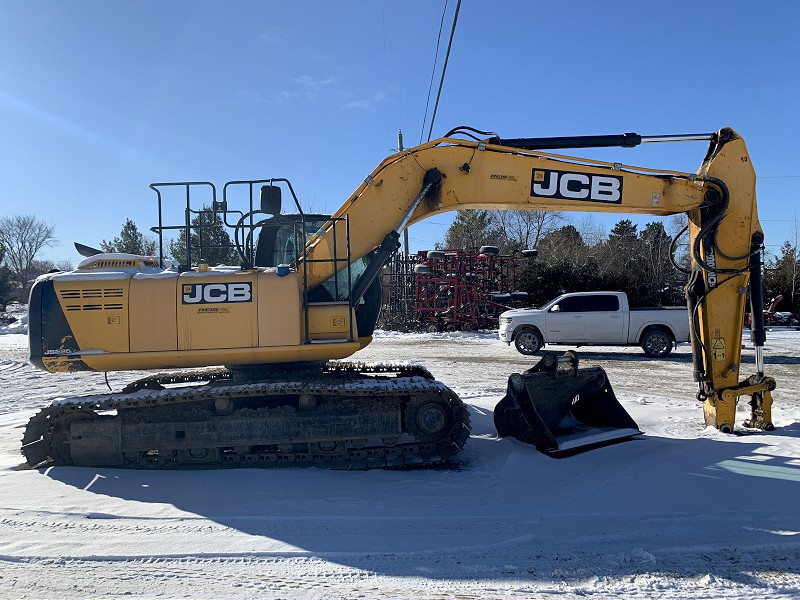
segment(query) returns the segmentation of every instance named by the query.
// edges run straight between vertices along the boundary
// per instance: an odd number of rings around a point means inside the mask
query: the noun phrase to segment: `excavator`
[[[381,303],[380,270],[398,249],[404,228],[440,212],[468,209],[522,209],[667,215],[687,213],[690,255],[686,293],[697,398],[703,402],[705,425],[733,433],[737,401],[749,395],[751,414],[744,427],[770,431],[773,378],[764,374],[761,266],[764,237],[757,218],[754,170],[743,139],[729,127],[707,134],[650,137],[633,134],[540,138],[508,138],[462,126],[438,139],[386,157],[332,216],[304,215],[290,182],[282,178],[226,183],[221,198],[211,182],[152,183],[159,205],[159,257],[88,252],[75,270],[44,274],[33,283],[29,305],[29,348],[32,365],[51,372],[146,370],[150,372],[120,391],[55,400],[31,418],[24,433],[21,450],[30,466],[64,465],[136,467],[295,466],[360,469],[429,465],[446,460],[460,452],[469,436],[469,413],[460,398],[419,364],[365,363],[345,360],[371,342]],[[499,435],[511,435],[553,454],[607,439],[641,433],[616,400],[601,368],[579,369],[575,354],[545,356],[537,367],[509,379],[509,392],[494,411]],[[709,148],[696,174],[637,167],[552,153],[564,148],[633,147],[643,143],[708,140]],[[214,222],[231,227],[240,265],[209,265],[204,257],[203,235]],[[742,329],[748,295],[754,320],[751,336],[755,349],[755,374],[741,376]],[[164,225],[161,209],[168,190],[186,198],[183,224]],[[173,229],[183,233],[186,255],[169,265],[165,259],[164,236]],[[198,211],[190,199],[199,187],[210,194],[211,206]],[[247,211],[228,208],[236,189],[249,196]],[[290,194],[297,212],[281,214],[282,194]]]

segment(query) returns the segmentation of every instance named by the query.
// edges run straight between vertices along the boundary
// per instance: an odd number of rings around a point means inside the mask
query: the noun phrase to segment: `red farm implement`
[[[527,293],[515,291],[521,268],[521,258],[533,255],[535,251],[527,251],[522,255],[499,254],[496,247],[485,246],[476,251],[455,249],[423,251],[408,257],[398,256],[387,268],[388,272],[384,279],[385,289],[382,325],[390,329],[423,329],[429,331],[467,331],[498,328],[498,316],[509,308],[527,305]]]

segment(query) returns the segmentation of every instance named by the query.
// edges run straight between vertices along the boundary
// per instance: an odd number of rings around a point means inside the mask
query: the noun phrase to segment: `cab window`
[[[612,295],[590,295],[584,297],[583,310],[589,312],[611,312],[619,310],[619,297]]]
[[[581,312],[582,310],[583,298],[579,296],[571,297],[565,298],[558,303],[559,308],[559,312]]]

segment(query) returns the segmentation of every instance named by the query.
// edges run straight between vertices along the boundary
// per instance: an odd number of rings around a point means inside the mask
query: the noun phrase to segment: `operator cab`
[[[304,214],[289,180],[274,178],[265,180],[233,181],[223,184],[222,200],[218,201],[217,187],[209,182],[190,182],[156,183],[149,185],[158,195],[159,226],[150,229],[159,235],[158,244],[161,264],[165,265],[164,234],[177,232],[183,241],[180,256],[174,256],[180,272],[191,270],[201,262],[210,262],[222,251],[233,260],[240,262],[242,268],[275,268],[283,264],[295,268],[304,261],[307,240],[325,226],[347,228],[346,218],[331,219],[327,214]],[[359,336],[371,335],[378,318],[382,298],[380,276],[371,281],[358,299],[351,294],[373,257],[373,253],[350,262],[349,240],[338,249],[337,256],[327,259],[342,264],[334,276],[303,293],[307,303],[348,303],[356,309]],[[183,224],[164,224],[163,212],[166,196],[185,204]],[[287,193],[293,202],[296,212],[281,214],[283,192]],[[245,210],[233,209],[233,196],[246,206]],[[197,207],[204,196],[202,208]]]
[[[262,221],[255,250],[254,265],[258,267],[276,267],[282,264],[291,264],[298,256],[305,244],[306,240],[320,229],[329,219],[328,215],[318,214],[304,214],[292,213],[290,214],[277,214]]]
[[[159,252],[162,264],[166,264],[164,234],[177,232],[180,236],[180,244],[170,243],[170,251],[174,253],[176,247],[179,251],[173,258],[179,263],[181,271],[191,269],[200,261],[228,260],[227,264],[241,263],[242,268],[263,267],[276,267],[283,264],[296,266],[298,257],[302,255],[307,239],[319,230],[330,218],[326,214],[304,214],[290,183],[284,179],[232,181],[225,184],[222,190],[222,200],[218,201],[217,187],[209,182],[154,183],[149,186],[158,194],[159,226],[150,229],[159,235]],[[163,211],[165,200],[176,200],[185,202],[183,224],[165,224]],[[295,212],[281,214],[282,188],[287,188],[294,203]],[[241,211],[233,207],[235,197],[245,208]]]

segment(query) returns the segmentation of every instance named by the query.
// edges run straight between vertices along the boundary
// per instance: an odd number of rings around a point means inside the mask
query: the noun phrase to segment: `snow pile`
[[[0,313],[0,335],[7,334],[27,334],[27,325],[28,321],[27,306],[16,303],[7,305],[5,313]]]

